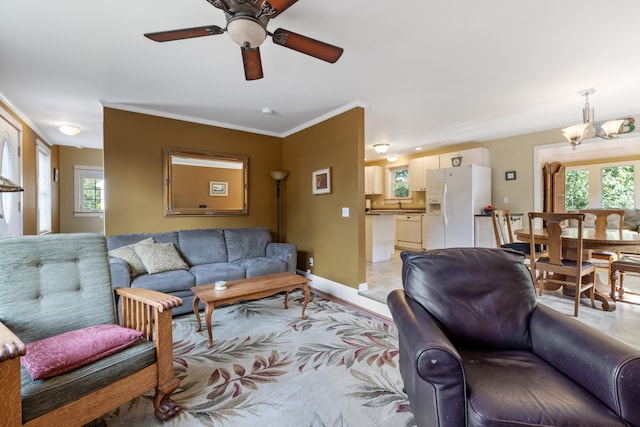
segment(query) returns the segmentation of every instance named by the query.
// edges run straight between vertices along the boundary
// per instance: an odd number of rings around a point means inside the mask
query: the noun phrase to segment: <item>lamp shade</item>
[[[563,136],[570,142],[573,144],[579,144],[586,135],[589,127],[589,123],[581,123],[565,128],[563,128],[562,131]]]
[[[24,191],[24,189],[23,188],[12,181],[0,175],[0,192],[17,192]]]
[[[604,123],[600,127],[603,134],[602,136],[606,138],[610,138],[618,134],[622,125],[625,120],[612,120]]]
[[[270,173],[273,179],[278,180],[278,181],[281,180],[285,179],[288,175],[288,172],[284,171],[271,171]]]

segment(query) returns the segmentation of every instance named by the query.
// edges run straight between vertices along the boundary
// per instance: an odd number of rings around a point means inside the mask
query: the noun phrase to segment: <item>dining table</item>
[[[595,232],[597,231],[591,228],[583,228],[583,251],[612,251],[624,253],[631,253],[640,254],[640,233],[629,230],[624,230],[620,231],[616,229]],[[602,309],[605,311],[612,311],[616,309],[616,305],[615,300],[611,297],[609,287],[600,281],[596,274],[595,285],[595,298],[602,303]],[[578,234],[578,228],[572,227],[567,227],[562,231],[563,252],[568,259],[575,259],[575,250],[577,246]],[[533,233],[535,243],[545,245],[547,241],[546,231],[540,227],[540,229],[534,228]],[[530,242],[532,232],[528,229],[520,229],[513,232],[519,241]],[[583,259],[589,259],[591,254],[587,253],[583,255]],[[568,290],[565,285],[563,292],[570,294],[572,290]]]

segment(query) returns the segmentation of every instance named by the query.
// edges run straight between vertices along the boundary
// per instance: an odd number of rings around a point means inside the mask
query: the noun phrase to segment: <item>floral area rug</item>
[[[173,393],[173,399],[183,407],[182,412],[164,424],[154,417],[151,392],[124,405],[104,417],[107,426],[226,426],[331,427],[415,426],[398,368],[397,333],[395,327],[314,294],[306,310],[307,320],[301,319],[302,292],[290,293],[289,310],[284,310],[284,294],[260,300],[215,308],[212,318],[214,346],[208,350],[206,328],[196,333],[197,323],[193,314],[175,317],[173,330],[175,371],[181,380],[181,387]]]

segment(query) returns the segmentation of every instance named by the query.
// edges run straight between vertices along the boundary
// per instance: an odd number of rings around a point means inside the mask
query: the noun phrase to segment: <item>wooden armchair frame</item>
[[[143,332],[143,338],[155,342],[156,352],[156,362],[140,371],[93,392],[28,422],[24,426],[81,426],[103,415],[155,387],[156,391],[153,402],[156,417],[164,421],[178,413],[182,408],[170,399],[171,394],[181,383],[173,374],[172,329],[172,316],[171,309],[182,305],[182,299],[151,290],[134,288],[117,288],[116,292],[122,300],[122,325]],[[20,357],[26,353],[26,345],[0,322],[0,403],[0,426],[22,426],[21,384],[20,377]]]

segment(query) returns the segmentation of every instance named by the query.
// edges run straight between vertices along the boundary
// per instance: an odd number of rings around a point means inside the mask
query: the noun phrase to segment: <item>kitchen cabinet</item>
[[[432,156],[427,156],[414,158],[409,160],[409,191],[426,191],[426,178],[425,171],[428,169],[439,169],[440,165],[440,156],[436,155]]]
[[[383,194],[383,181],[382,166],[366,166],[365,169],[365,195],[374,195]]]
[[[405,214],[394,216],[396,233],[395,234],[395,244],[398,248],[419,250],[423,248],[423,244],[422,240],[423,230],[422,230],[424,214]]]
[[[475,247],[486,247],[493,248],[497,247],[493,225],[492,217],[483,215],[475,215]],[[514,234],[513,241],[517,241],[515,235],[515,231],[523,228],[522,225],[522,214],[511,214],[511,229]]]
[[[391,259],[394,252],[394,215],[365,215],[365,257],[367,262],[376,262]]]
[[[451,158],[458,157],[462,157],[460,166],[468,166],[472,164],[476,164],[482,166],[489,167],[489,151],[486,147],[473,148],[475,149],[462,150],[457,152],[445,153],[440,155],[439,162],[441,168],[453,167]]]

